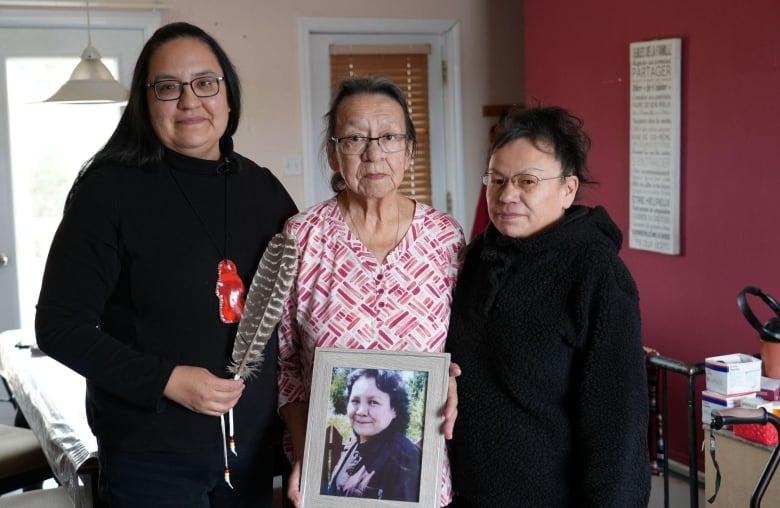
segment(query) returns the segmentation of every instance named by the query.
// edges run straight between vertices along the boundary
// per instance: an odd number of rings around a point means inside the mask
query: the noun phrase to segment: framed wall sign
[[[409,352],[318,348],[315,353],[313,379],[309,407],[301,487],[303,505],[321,508],[351,508],[384,506],[429,508],[439,504],[443,456],[445,452],[444,438],[441,432],[442,410],[446,401],[449,372],[449,354]]]
[[[681,38],[668,39],[630,43],[630,196],[629,247],[673,255],[680,254],[680,121],[681,99]]]

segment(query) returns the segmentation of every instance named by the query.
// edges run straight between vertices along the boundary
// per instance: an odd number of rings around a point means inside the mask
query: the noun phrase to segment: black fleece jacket
[[[459,410],[452,443],[453,481],[459,507],[499,508],[504,507],[570,507],[621,508],[646,507],[649,496],[649,463],[647,443],[648,403],[637,289],[631,275],[617,254],[623,237],[604,209],[573,206],[559,224],[526,240],[502,236],[492,225],[470,244],[455,293],[447,346],[463,374],[458,378]]]

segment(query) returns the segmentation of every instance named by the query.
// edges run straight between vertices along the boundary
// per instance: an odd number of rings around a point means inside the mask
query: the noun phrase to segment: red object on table
[[[772,424],[768,423],[763,425],[759,424],[733,424],[733,434],[748,440],[768,445],[776,445],[778,442],[778,433],[776,428]]]

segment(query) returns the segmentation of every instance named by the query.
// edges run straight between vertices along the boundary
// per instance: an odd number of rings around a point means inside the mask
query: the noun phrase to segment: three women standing
[[[333,174],[334,197],[289,220],[283,230],[297,242],[300,269],[280,327],[279,410],[289,428],[294,466],[289,495],[297,502],[314,349],[319,346],[427,351],[443,351],[446,336],[454,361],[463,365],[454,451],[457,506],[644,506],[650,489],[646,441],[647,401],[636,286],[617,255],[622,235],[603,209],[572,205],[580,183],[584,183],[587,140],[578,121],[559,108],[541,108],[506,117],[493,148],[485,180],[492,226],[471,245],[454,301],[452,295],[464,252],[463,232],[451,216],[398,194],[398,187],[414,154],[416,137],[403,93],[388,80],[352,79],[343,83],[330,106],[325,149]],[[272,174],[232,150],[241,107],[238,77],[223,49],[201,29],[183,22],[160,28],[145,45],[135,69],[127,108],[114,134],[77,180],[51,249],[38,306],[36,330],[41,349],[87,377],[87,414],[100,446],[100,489],[112,506],[267,506],[270,502],[270,437],[275,425],[275,371],[271,367],[247,383],[224,378],[235,331],[236,308],[222,306],[224,282],[234,271],[246,288],[267,242],[296,210],[292,200]],[[234,407],[245,453],[231,461],[235,491],[223,483],[222,436],[217,416]],[[449,471],[445,464],[441,505],[451,500]]]

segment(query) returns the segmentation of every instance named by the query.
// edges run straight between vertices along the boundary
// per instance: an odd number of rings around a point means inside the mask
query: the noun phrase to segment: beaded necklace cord
[[[227,255],[228,235],[228,171],[220,171],[223,176],[223,244],[221,248],[209,230],[206,224],[175,175],[174,170],[169,167],[169,173],[176,187],[192,212],[209,240],[216,250],[220,258],[217,268],[217,280],[215,292],[219,302],[219,315],[222,322],[227,323],[235,323],[239,321],[242,315],[246,291],[235,264]],[[229,164],[229,160],[225,159],[224,165]]]

